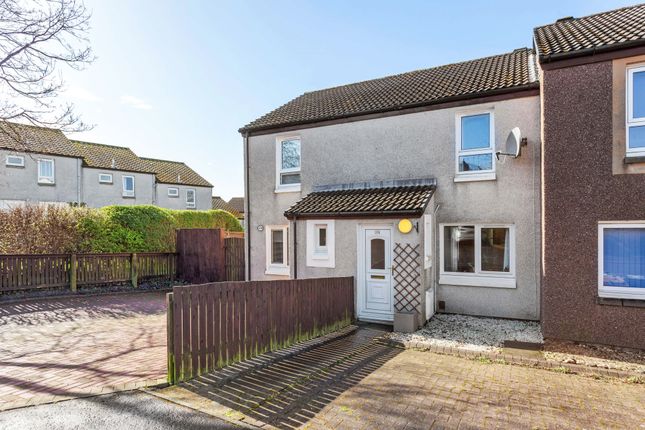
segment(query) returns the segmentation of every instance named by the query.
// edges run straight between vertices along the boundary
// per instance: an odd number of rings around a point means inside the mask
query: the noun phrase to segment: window
[[[627,141],[626,156],[645,156],[645,65],[641,65],[636,67],[627,68],[627,128],[626,132],[627,136]]]
[[[277,151],[277,155],[276,164],[277,168],[276,177],[276,192],[287,191],[300,191],[301,183],[301,176],[300,172],[301,166],[301,142],[299,138],[279,138],[276,145]]]
[[[169,187],[167,193],[169,198],[170,197],[179,197],[179,189],[175,187]]]
[[[288,226],[267,226],[266,231],[266,251],[267,255],[266,262],[266,274],[289,276],[288,253]]]
[[[24,156],[14,155],[8,155],[6,159],[6,166],[17,167],[24,167],[25,165],[25,161]]]
[[[43,184],[55,184],[55,169],[54,160],[50,159],[38,159],[38,183]]]
[[[456,172],[455,181],[482,180],[495,179],[494,140],[494,120],[492,111],[473,114],[458,114],[456,120]]]
[[[195,190],[193,189],[189,189],[187,190],[186,191],[186,204],[187,208],[195,208],[196,206],[196,201]]]
[[[335,244],[334,229],[335,225],[334,220],[307,220],[306,227],[306,236],[307,266],[312,267],[324,267],[331,268],[335,267]]]
[[[424,218],[424,268],[427,269],[432,267],[432,257],[433,252],[432,231],[433,228],[432,223],[432,215],[424,215],[423,220]]]
[[[599,223],[598,248],[598,273],[599,297],[633,299],[645,299],[645,222],[633,223],[626,222],[622,223]]]
[[[514,229],[513,225],[441,224],[440,231],[441,264],[440,273],[440,283],[452,285],[464,285],[490,287],[515,288],[515,261]]]
[[[99,173],[98,177],[99,181],[99,183],[106,184],[112,184],[113,182],[113,175],[108,173]]]
[[[135,195],[135,180],[134,176],[124,176],[122,177],[123,183],[123,196],[126,197],[134,197]]]

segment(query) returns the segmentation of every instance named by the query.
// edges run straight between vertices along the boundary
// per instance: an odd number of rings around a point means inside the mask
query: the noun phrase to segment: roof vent
[[[116,161],[113,157],[111,164],[111,168],[114,169],[116,168]]]
[[[566,17],[560,18],[556,20],[556,23],[564,22],[574,20],[574,17],[572,16],[568,16]]]
[[[181,175],[179,174],[178,173],[177,178],[178,183],[181,183]]]

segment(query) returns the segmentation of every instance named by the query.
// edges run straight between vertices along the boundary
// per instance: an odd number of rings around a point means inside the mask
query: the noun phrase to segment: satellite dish
[[[503,152],[497,152],[496,155],[499,160],[499,155],[509,156],[513,158],[519,157],[521,153],[521,146],[526,145],[526,138],[521,138],[521,132],[519,127],[514,127],[509,134],[506,140],[504,150]]]

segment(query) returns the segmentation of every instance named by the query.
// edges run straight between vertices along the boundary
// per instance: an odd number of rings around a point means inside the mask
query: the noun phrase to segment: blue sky
[[[92,13],[91,43],[98,60],[83,72],[65,70],[64,75],[68,89],[64,96],[75,104],[84,121],[95,125],[94,130],[71,137],[102,143],[128,146],[141,156],[184,161],[214,184],[214,193],[227,198],[243,194],[243,153],[239,127],[306,91],[506,52],[519,47],[532,46],[532,28],[569,15],[577,17],[632,4],[624,1],[596,0],[523,2],[513,1],[444,2],[359,0],[293,1],[235,1],[85,0]]]

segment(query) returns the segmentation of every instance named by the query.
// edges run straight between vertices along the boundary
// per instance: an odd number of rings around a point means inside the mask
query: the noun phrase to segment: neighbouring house
[[[357,316],[362,320],[390,323],[397,319],[420,325],[436,311],[535,320],[540,317],[540,107],[538,73],[534,51],[523,47],[509,53],[306,93],[241,128],[245,147],[247,271],[251,280],[344,276],[355,276]],[[525,139],[518,158],[495,155],[507,151],[506,142],[517,127]]]
[[[212,185],[184,163],[171,161],[157,160],[139,157],[128,148],[73,140],[68,139],[61,131],[42,127],[5,122],[0,123],[0,208],[29,203],[66,204],[70,203],[85,204],[91,207],[99,207],[109,205],[150,204],[173,209],[211,209]]]
[[[566,18],[536,29],[534,33],[541,71],[543,134],[543,236],[542,327],[546,337],[560,338],[641,348],[645,348],[645,214],[645,4],[579,18]]]
[[[236,218],[240,219],[240,214],[226,201],[219,196],[212,196],[212,209],[215,209],[224,210],[230,213],[236,217]]]
[[[245,206],[244,198],[242,197],[233,197],[228,201],[228,205],[235,211],[239,214],[238,215],[237,218],[240,220],[244,220]]]

